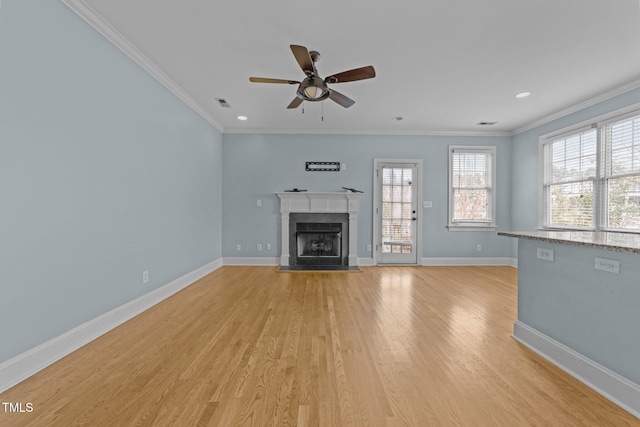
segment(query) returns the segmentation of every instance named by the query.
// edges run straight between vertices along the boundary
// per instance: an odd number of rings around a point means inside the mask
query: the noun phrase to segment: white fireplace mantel
[[[290,249],[289,244],[289,218],[290,213],[348,213],[349,217],[349,252],[348,261],[350,266],[357,266],[357,215],[359,207],[359,203],[362,193],[344,192],[277,192],[276,195],[280,198],[281,204],[281,246],[282,250],[281,257],[281,266],[289,266]]]

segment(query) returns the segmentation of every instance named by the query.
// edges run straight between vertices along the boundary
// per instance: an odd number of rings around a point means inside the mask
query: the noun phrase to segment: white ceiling
[[[583,0],[411,0],[382,1],[370,0],[273,0],[65,0],[71,7],[93,18],[93,24],[104,32],[150,70],[223,132],[378,133],[387,134],[476,133],[481,132],[510,134],[595,97],[640,85],[640,13],[638,0],[587,1]],[[322,54],[317,66],[321,77],[361,66],[374,65],[377,75],[374,79],[338,84],[331,86],[357,102],[348,110],[329,100],[316,103],[304,102],[304,109],[288,110],[287,105],[294,99],[296,86],[249,83],[249,76],[301,80],[305,77],[290,51],[289,44],[301,44]],[[525,90],[533,92],[529,98],[515,99],[515,93]],[[214,98],[224,98],[232,108],[222,109]],[[497,121],[493,127],[477,126],[480,121]],[[247,122],[237,121],[238,114],[248,116]]]

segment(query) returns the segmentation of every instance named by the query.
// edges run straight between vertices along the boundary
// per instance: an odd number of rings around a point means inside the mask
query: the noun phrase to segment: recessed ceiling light
[[[514,96],[517,98],[525,98],[531,95],[531,92],[527,91],[523,91],[518,93]]]
[[[240,115],[236,117],[238,118],[237,119],[241,121],[246,121],[248,118],[245,116]]]
[[[484,126],[491,126],[496,124],[498,122],[492,121],[484,121],[477,123],[477,125]]]

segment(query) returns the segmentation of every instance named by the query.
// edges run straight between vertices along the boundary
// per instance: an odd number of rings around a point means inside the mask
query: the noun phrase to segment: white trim
[[[421,259],[421,266],[506,266],[517,267],[517,259],[506,257],[429,257]]]
[[[139,297],[80,325],[50,340],[12,358],[0,364],[0,393],[15,385],[81,347],[155,305],[222,266],[222,259],[219,258]]]
[[[630,91],[635,89],[640,88],[640,79],[618,87],[568,108],[547,116],[516,129],[510,134],[514,136],[542,125],[553,121],[590,107],[606,100]]]
[[[539,229],[545,229],[544,221],[545,211],[545,204],[544,185],[545,175],[544,177],[545,169],[545,163],[544,159],[545,153],[545,139],[539,137],[538,144],[538,180],[537,195],[538,201],[537,212],[538,210],[537,227]]]
[[[606,206],[604,183],[609,177],[605,176],[603,166],[606,161],[605,155],[606,143],[602,138],[604,129],[610,124],[640,115],[640,103],[634,103],[599,115],[572,125],[543,134],[538,137],[538,229],[572,229],[590,231],[602,231],[607,229],[603,225],[606,218]],[[545,169],[546,165],[545,148],[550,144],[567,137],[585,133],[594,130],[597,139],[596,174],[595,178],[564,182],[564,183],[592,181],[594,201],[593,216],[594,227],[576,227],[545,225],[546,206],[545,185]],[[636,229],[614,230],[624,232],[640,232]]]
[[[238,266],[276,266],[280,265],[280,257],[223,257],[223,265]]]
[[[448,148],[448,208],[447,227],[449,231],[495,231],[497,228],[497,210],[497,194],[496,190],[497,186],[497,150],[496,146],[479,146],[457,145],[450,145]],[[454,206],[453,171],[453,161],[455,153],[488,154],[491,156],[491,183],[490,187],[491,205],[491,222],[481,223],[473,221],[453,221]]]
[[[107,22],[84,0],[60,0],[66,5],[134,61],[144,70],[157,80],[171,92],[216,129],[222,133],[224,129],[222,125],[218,123],[212,115],[179,85],[175,82],[139,50],[127,39]]]
[[[374,261],[372,257],[368,258],[358,258],[357,260],[358,266],[375,266]]]
[[[291,129],[287,128],[283,129],[263,128],[250,129],[238,128],[225,128],[224,134],[262,134],[277,135],[281,134],[296,135],[371,135],[400,136],[440,136],[463,137],[509,137],[513,136],[513,131],[493,131],[489,132],[471,131],[440,131],[418,130],[393,131],[385,130],[319,130]]]
[[[485,231],[490,231],[494,232],[497,230],[497,226],[493,225],[482,226],[480,225],[463,225],[451,224],[446,226],[450,232],[454,232]],[[469,223],[462,223],[465,224],[471,224]]]
[[[418,265],[427,266],[506,266],[517,267],[518,262],[516,258],[500,257],[454,257],[446,258],[432,257],[430,258],[418,258]],[[280,265],[278,257],[224,257],[222,260],[222,265],[229,266],[276,266]],[[357,260],[357,266],[376,266],[373,258],[359,258]],[[379,264],[382,265],[394,265],[392,264]]]
[[[640,101],[612,111],[607,112],[571,125],[554,130],[539,136],[539,139],[553,139],[585,130],[590,127],[592,128],[600,125],[604,122],[621,117],[640,110]]]
[[[640,418],[640,386],[577,352],[520,321],[515,321],[514,326],[514,336],[516,340],[608,399],[638,418]]]

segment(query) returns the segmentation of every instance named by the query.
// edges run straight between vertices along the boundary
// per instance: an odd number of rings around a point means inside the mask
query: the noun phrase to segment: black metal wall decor
[[[340,162],[306,162],[306,166],[305,171],[333,171],[335,172],[340,171]]]

